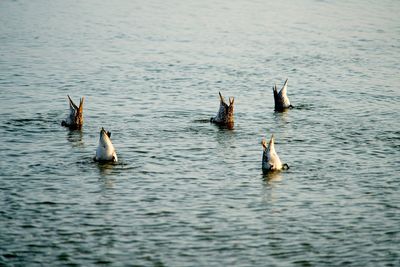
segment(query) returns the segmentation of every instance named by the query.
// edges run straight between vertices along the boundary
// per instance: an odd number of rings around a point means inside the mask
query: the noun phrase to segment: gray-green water
[[[400,125],[399,116],[400,88],[400,2],[396,1],[226,1],[52,1],[2,0],[0,4],[0,232],[0,265],[11,266],[105,265],[122,266],[400,266]],[[263,177],[261,170],[261,137],[268,137],[275,133],[277,150],[282,160],[291,166],[290,171]],[[206,122],[218,109],[218,91],[235,98],[235,130],[220,129]],[[110,131],[120,160],[119,165],[97,165],[93,160],[101,126]],[[75,100],[86,96],[83,132],[71,132],[59,125],[68,114],[67,93]],[[273,113],[272,85],[276,82],[280,86],[289,77],[288,94],[295,108],[284,114]]]

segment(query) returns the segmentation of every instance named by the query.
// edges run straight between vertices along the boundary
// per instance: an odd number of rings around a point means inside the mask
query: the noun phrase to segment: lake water
[[[246,1],[242,0],[164,1],[52,1],[2,0],[0,4],[0,176],[0,266],[57,266],[61,265],[150,266],[400,266],[400,67],[400,1]],[[261,170],[262,138],[268,138],[275,133],[277,153],[292,168],[280,173],[263,175]],[[117,165],[100,165],[93,162],[101,126],[112,132],[112,139],[120,161]],[[221,129],[207,122],[219,108],[219,90],[226,97],[235,96],[235,130]],[[59,125],[68,113],[67,93],[77,102],[85,95],[84,117],[85,123],[82,131],[70,131]],[[272,87],[276,83],[280,88],[289,77],[288,95],[296,108],[284,113],[274,113]]]

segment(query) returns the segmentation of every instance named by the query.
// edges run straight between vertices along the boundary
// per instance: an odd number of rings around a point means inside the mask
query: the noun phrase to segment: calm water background
[[[2,0],[0,6],[0,175],[0,265],[56,265],[227,266],[400,266],[400,107],[400,1],[394,1],[224,1],[52,1]],[[275,133],[277,150],[282,160],[291,166],[289,171],[266,176],[261,173],[262,137],[268,138]],[[235,129],[231,131],[217,128],[206,121],[218,111],[218,91],[235,98]],[[120,160],[118,165],[97,165],[93,160],[101,126],[110,131]],[[76,101],[85,96],[85,125],[81,132],[71,132],[59,125],[68,113],[67,93]],[[273,113],[272,84],[280,86],[289,77],[288,92],[295,109],[283,114]]]

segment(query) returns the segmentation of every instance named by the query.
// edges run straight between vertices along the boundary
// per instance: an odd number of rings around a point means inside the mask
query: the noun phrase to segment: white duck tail
[[[294,107],[292,106],[289,99],[287,95],[287,90],[288,80],[287,78],[281,90],[278,92],[276,84],[274,85],[273,90],[274,95],[275,111],[283,111],[289,108],[290,108]]]
[[[272,171],[281,170],[285,168],[289,168],[287,164],[282,164],[281,160],[280,159],[275,150],[274,141],[274,136],[273,134],[267,146],[267,144],[265,139],[262,140],[263,151],[262,162],[262,167],[263,171]]]
[[[117,162],[118,160],[117,155],[115,151],[115,149],[112,143],[110,138],[111,134],[110,132],[106,132],[103,127],[100,132],[99,144],[97,148],[96,153],[95,160],[101,162]]]

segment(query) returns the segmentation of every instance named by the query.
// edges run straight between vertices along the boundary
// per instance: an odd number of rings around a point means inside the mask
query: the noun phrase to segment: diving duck
[[[111,136],[111,132],[107,131],[103,128],[100,130],[100,134],[99,143],[96,151],[96,155],[94,159],[94,160],[100,162],[117,162],[118,160],[116,152],[110,138]]]
[[[216,116],[211,118],[211,122],[221,126],[225,126],[229,129],[233,129],[234,123],[234,98],[232,97],[229,98],[229,105],[225,102],[224,98],[220,92],[219,91],[220,101],[220,106],[218,112]]]
[[[68,117],[60,123],[62,124],[60,125],[67,127],[72,130],[78,130],[82,128],[83,124],[83,109],[84,97],[81,98],[80,101],[79,107],[73,102],[69,95],[68,96],[70,109],[70,113]]]
[[[276,171],[284,169],[289,169],[289,167],[285,162],[283,165],[280,159],[275,150],[274,141],[274,135],[272,135],[268,145],[265,139],[263,139],[261,143],[263,147],[262,166],[262,170],[265,172],[272,171]]]
[[[278,92],[276,84],[274,85],[273,90],[275,107],[275,111],[280,112],[287,110],[289,108],[293,108],[287,95],[287,90],[288,80],[287,78],[281,90]]]

